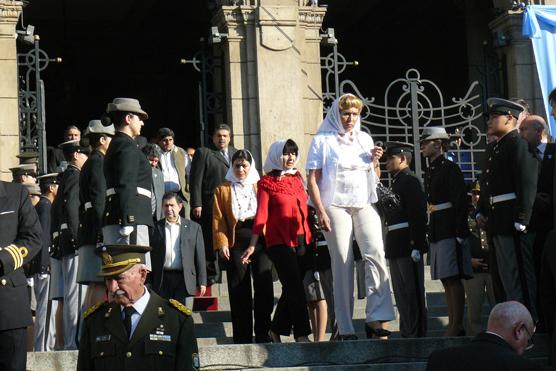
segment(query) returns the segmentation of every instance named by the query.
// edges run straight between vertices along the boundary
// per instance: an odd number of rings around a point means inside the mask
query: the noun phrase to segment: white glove
[[[459,237],[456,237],[457,242],[461,245],[464,241],[464,239]]]
[[[525,232],[526,228],[526,226],[521,224],[517,222],[516,223],[515,221],[514,226],[516,230],[516,231],[521,232]]]
[[[421,255],[419,251],[420,250],[414,249],[411,253],[411,259],[415,262],[419,262],[421,259]]]
[[[121,227],[119,232],[121,236],[128,236],[133,232],[134,228],[133,226],[125,226]]]
[[[27,277],[27,286],[32,288],[33,286],[34,288],[34,281],[33,277],[29,277],[28,279]]]

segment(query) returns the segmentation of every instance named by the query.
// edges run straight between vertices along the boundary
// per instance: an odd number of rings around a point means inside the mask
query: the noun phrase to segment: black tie
[[[131,322],[132,315],[135,311],[133,307],[129,306],[124,308],[124,324],[128,337],[129,338],[131,334],[132,324],[132,320]]]

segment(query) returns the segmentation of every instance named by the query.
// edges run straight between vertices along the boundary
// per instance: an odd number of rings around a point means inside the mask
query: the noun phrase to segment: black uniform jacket
[[[535,200],[537,189],[538,167],[538,161],[526,141],[522,139],[516,130],[512,130],[501,138],[492,146],[487,147],[487,159],[482,178],[485,186],[485,192],[481,192],[479,212],[483,215],[488,217],[489,232],[494,235],[511,234],[515,232],[514,223],[517,222],[524,225],[529,225],[533,204]],[[509,193],[516,193],[516,199],[490,204],[490,197]]]
[[[427,220],[426,207],[426,200],[420,180],[416,176],[408,167],[393,175],[391,190],[400,197],[400,207],[395,209],[387,209],[385,213],[386,221],[388,226],[406,222],[409,224],[409,228],[396,229],[387,233],[386,238],[386,245],[385,252],[386,258],[390,259],[410,256],[413,249],[416,249],[423,253],[427,252],[426,233],[426,224]]]
[[[539,170],[536,196],[529,225],[531,230],[548,232],[553,228],[554,224],[553,205],[554,207],[553,196],[553,184],[556,149],[556,143],[547,143],[546,146],[543,159],[539,159],[540,163]]]
[[[26,278],[22,266],[29,263],[41,248],[41,229],[36,211],[29,198],[27,190],[19,184],[0,181],[0,305],[0,331],[26,327],[32,323],[29,297]],[[13,247],[8,247],[13,244],[18,248],[16,252]]]
[[[124,226],[143,225],[153,226],[151,203],[151,198],[145,195],[145,191],[151,192],[152,174],[151,168],[146,157],[141,151],[134,139],[122,132],[116,132],[111,142],[104,159],[104,172],[107,191],[114,190],[115,194],[111,196],[107,195],[103,225],[120,225]]]
[[[443,349],[434,351],[429,357],[426,371],[442,371],[446,370],[455,371],[491,371],[495,370],[500,371],[508,371],[513,370],[518,371],[541,370],[541,367],[531,360],[523,356],[518,355],[502,338],[494,334],[486,333],[480,333],[470,342],[462,346]]]
[[[102,370],[111,371],[120,370],[143,370],[150,371],[195,370],[198,366],[198,352],[197,343],[194,333],[194,324],[189,310],[182,306],[181,310],[153,292],[149,291],[151,296],[147,305],[132,336],[128,341],[120,305],[113,303],[104,303],[85,319],[79,350],[77,371]]]
[[[192,163],[190,175],[191,208],[203,207],[203,213],[208,213],[212,214],[212,210],[214,191],[223,181],[230,165],[227,162],[222,153],[214,149],[202,147],[196,150]],[[228,154],[230,161],[236,149],[232,147],[228,147]]]
[[[42,233],[41,246],[41,250],[33,259],[30,264],[29,274],[37,274],[48,273],[50,264],[50,258],[49,254],[51,243],[51,210],[52,204],[50,200],[44,196],[41,197],[35,208],[38,215]]]
[[[440,156],[430,163],[425,175],[425,189],[427,200],[429,206],[442,204],[451,201],[452,207],[442,210],[435,211],[430,213],[429,224],[429,239],[432,243],[444,239],[457,237],[464,238],[468,235],[467,222],[467,198],[466,189],[462,173],[458,165]]]
[[[59,223],[57,230],[59,230],[59,256],[63,257],[74,254],[78,246],[79,212],[80,203],[79,200],[79,185],[80,169],[70,164],[62,175],[57,195],[54,204],[58,204],[54,208],[58,215],[57,219]]]
[[[99,150],[94,150],[85,163],[81,171],[79,185],[80,194],[79,235],[79,245],[94,245],[98,242],[102,242],[102,221],[105,204],[106,184],[103,169],[104,156]]]

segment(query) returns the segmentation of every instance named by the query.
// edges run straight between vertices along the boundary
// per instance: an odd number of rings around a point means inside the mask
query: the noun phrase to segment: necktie
[[[131,335],[132,323],[131,319],[132,315],[135,311],[133,307],[129,306],[124,308],[124,324],[128,337],[128,339]]]
[[[227,163],[229,164],[229,160],[227,154],[228,153],[224,150],[221,151],[221,152],[224,157],[225,158]]]

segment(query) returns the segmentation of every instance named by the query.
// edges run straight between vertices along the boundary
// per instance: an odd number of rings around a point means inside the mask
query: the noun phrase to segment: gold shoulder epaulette
[[[83,316],[84,320],[85,319],[99,309],[105,303],[104,301],[100,301],[92,306],[86,310]]]
[[[173,306],[181,312],[187,315],[187,316],[191,316],[192,314],[192,310],[186,307],[185,305],[174,299],[170,299],[169,301],[172,306]]]

